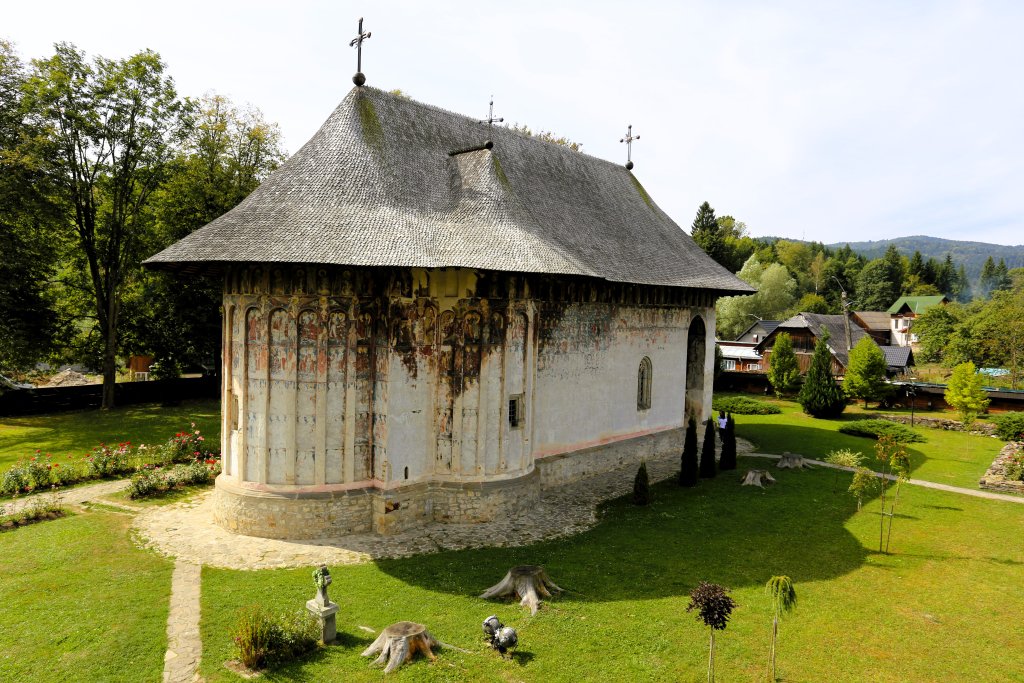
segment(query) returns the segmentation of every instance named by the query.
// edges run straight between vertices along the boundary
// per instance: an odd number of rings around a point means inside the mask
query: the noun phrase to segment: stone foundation
[[[534,506],[540,498],[542,489],[557,486],[668,454],[681,453],[684,429],[669,429],[652,434],[538,459],[536,467],[527,475],[510,479],[481,482],[422,482],[387,490],[370,487],[347,490],[329,487],[303,492],[275,490],[266,486],[239,485],[224,475],[217,478],[214,500],[214,521],[227,530],[244,535],[275,539],[306,540],[372,532],[391,534],[409,530],[428,522],[484,523],[518,514]]]
[[[964,431],[962,422],[951,419],[923,417],[919,416],[913,419],[913,425],[950,431]],[[996,431],[996,425],[986,422],[974,422],[971,427],[971,434],[994,436]],[[907,425],[911,424],[911,417],[907,415],[883,414],[876,418]]]
[[[986,473],[979,481],[979,485],[982,489],[1007,493],[1024,494],[1024,482],[1017,480],[1009,480],[1005,478],[1005,465],[1011,458],[1024,452],[1024,442],[1011,442],[1004,446]]]

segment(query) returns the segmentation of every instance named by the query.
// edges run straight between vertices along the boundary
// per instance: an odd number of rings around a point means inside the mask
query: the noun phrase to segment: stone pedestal
[[[330,602],[322,603],[315,598],[310,600],[306,604],[307,610],[320,621],[321,625],[322,642],[326,644],[334,641],[337,637],[336,622],[336,614],[339,609],[338,603]]]

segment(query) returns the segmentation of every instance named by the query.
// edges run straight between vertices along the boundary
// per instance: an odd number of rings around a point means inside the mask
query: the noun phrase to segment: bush
[[[1004,478],[1013,481],[1024,481],[1024,453],[1016,453],[1007,460],[1004,466]]]
[[[88,477],[95,478],[113,477],[126,474],[134,470],[133,458],[131,454],[129,442],[118,443],[117,447],[112,447],[102,444],[94,448],[86,460],[86,469]]]
[[[909,427],[902,424],[880,419],[865,419],[853,421],[842,426],[837,430],[845,434],[878,439],[883,436],[889,436],[902,443],[919,442],[924,442],[925,438]]]
[[[128,489],[129,498],[136,499],[148,497],[181,487],[207,484],[215,477],[218,471],[216,461],[211,459],[205,463],[201,462],[195,462],[187,464],[179,464],[165,470],[158,466],[150,464],[145,466],[132,476]]]
[[[171,462],[188,462],[198,460],[205,460],[216,454],[215,450],[209,448],[205,443],[205,439],[196,427],[195,423],[191,423],[191,429],[186,431],[176,433],[162,448],[162,455]]]
[[[996,435],[1000,438],[1006,441],[1020,441],[1024,440],[1024,412],[1012,412],[992,416],[991,420],[996,426]]]
[[[129,499],[135,499],[144,498],[155,494],[167,490],[168,484],[166,479],[160,470],[153,466],[148,465],[132,476],[127,490]]]
[[[678,481],[680,486],[690,487],[696,486],[699,481],[699,468],[696,429],[696,423],[694,417],[689,417],[681,459],[681,466]]]
[[[782,412],[780,408],[770,403],[748,397],[738,396],[736,397],[728,397],[714,398],[712,404],[712,408],[714,412],[722,412],[745,415],[762,415],[779,414]]]
[[[301,611],[292,614],[272,615],[262,607],[253,606],[241,610],[235,627],[232,632],[232,638],[237,648],[239,660],[248,668],[254,670],[269,665],[285,662],[315,649],[319,641],[320,630],[318,622],[310,615]]]
[[[726,428],[720,431],[722,442],[721,454],[719,467],[722,471],[733,470],[737,469],[737,449],[735,431],[735,422],[730,414],[727,418],[727,424]]]
[[[717,473],[717,469],[715,459],[715,433],[712,419],[709,419],[706,424],[704,439],[702,446],[699,468],[699,476],[702,478],[714,478]]]

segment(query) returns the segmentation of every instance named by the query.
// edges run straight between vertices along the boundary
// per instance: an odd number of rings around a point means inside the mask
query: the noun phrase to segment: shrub
[[[187,464],[179,464],[165,470],[158,466],[150,464],[145,466],[132,476],[128,489],[128,494],[131,499],[143,498],[181,487],[207,484],[212,480],[218,471],[216,461],[211,459],[207,462],[194,462]]]
[[[195,423],[191,423],[191,429],[177,433],[163,446],[163,455],[173,462],[187,462],[195,460],[205,460],[216,452],[206,446],[205,439],[196,427]]]
[[[265,666],[284,662],[316,649],[319,639],[319,624],[312,616],[300,611],[295,613],[275,616],[260,606],[251,606],[240,611],[232,636],[238,652],[238,658],[247,667],[254,670]]]
[[[713,420],[709,419],[706,424],[704,439],[702,446],[699,467],[699,476],[702,478],[714,478],[717,473],[717,469],[715,459],[715,433],[713,425]]]
[[[883,436],[889,436],[902,443],[919,442],[925,442],[924,437],[906,425],[879,419],[864,419],[847,423],[840,427],[839,431],[845,434],[878,439]]]
[[[148,465],[132,476],[127,491],[130,499],[137,499],[147,497],[159,492],[165,491],[169,487],[167,479],[160,469],[150,465]]]
[[[633,496],[633,502],[635,505],[642,506],[648,505],[650,501],[650,486],[649,477],[645,462],[641,462],[634,481]]]
[[[1013,481],[1024,481],[1024,453],[1017,453],[1008,458],[1004,465],[1004,475],[1005,479]]]
[[[93,449],[86,459],[86,469],[89,477],[101,478],[112,477],[129,473],[135,469],[132,459],[129,442],[123,442],[114,447],[101,444]]]
[[[1024,440],[1024,412],[1012,412],[992,416],[991,420],[996,426],[996,435],[1000,438],[1007,441],[1019,441]]]
[[[779,414],[782,412],[780,408],[770,403],[748,397],[738,396],[736,397],[728,397],[714,398],[712,404],[713,411],[745,415],[760,415]]]
[[[722,441],[722,446],[719,467],[723,471],[737,469],[737,452],[735,430],[735,422],[730,414],[727,418],[727,424],[725,429],[719,431]]]
[[[678,483],[680,486],[691,487],[696,485],[699,481],[699,470],[696,429],[696,423],[694,418],[690,417],[685,435],[684,445],[681,458],[681,465]]]

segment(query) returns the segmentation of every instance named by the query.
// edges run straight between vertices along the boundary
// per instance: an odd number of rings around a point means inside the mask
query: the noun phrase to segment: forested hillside
[[[848,243],[853,251],[870,259],[881,258],[890,245],[894,246],[901,255],[911,257],[916,250],[926,259],[930,257],[939,260],[944,259],[946,254],[951,254],[955,262],[964,265],[969,281],[977,281],[986,260],[991,257],[997,261],[1002,258],[1009,269],[1024,267],[1024,245],[1010,246],[979,242],[954,240],[925,236],[910,236],[885,240],[854,242]],[[839,242],[828,246],[839,249],[847,242]]]

